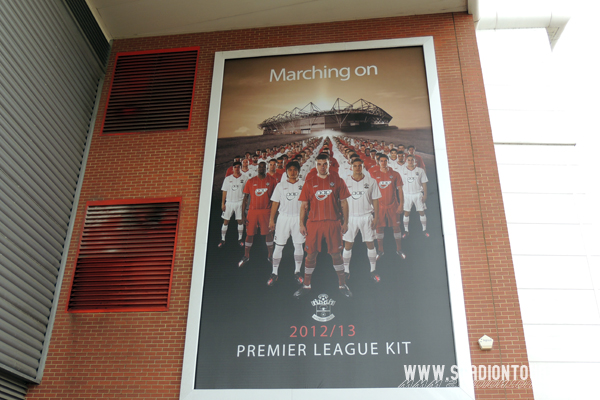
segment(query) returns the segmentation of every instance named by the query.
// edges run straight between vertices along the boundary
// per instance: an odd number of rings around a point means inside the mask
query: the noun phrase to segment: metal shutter
[[[69,302],[69,311],[162,311],[167,309],[169,297],[179,215],[179,199],[150,201],[112,201],[90,202],[87,209],[84,226],[80,242]]]
[[[58,281],[63,251],[97,89],[104,70],[64,4],[58,1],[0,0],[0,180],[0,370],[31,382],[39,382],[42,372],[39,368],[43,352],[47,349],[47,331],[55,304],[54,293]]]
[[[188,130],[193,96],[198,53],[198,48],[192,49],[174,49],[157,51],[126,53],[117,54],[111,88],[102,132],[106,134],[174,130]]]
[[[0,399],[5,400],[20,400],[25,399],[27,390],[27,385],[19,379],[16,379],[7,374],[0,372]]]
[[[103,64],[106,64],[110,51],[110,46],[103,33],[92,12],[88,6],[86,0],[64,0],[66,4],[72,13],[83,33],[85,35],[98,58]]]

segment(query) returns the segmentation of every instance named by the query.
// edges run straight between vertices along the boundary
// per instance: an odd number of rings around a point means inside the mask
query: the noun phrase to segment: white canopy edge
[[[477,30],[545,28],[548,34],[550,44],[553,49],[570,19],[571,13],[565,1],[556,0],[552,1],[544,0],[468,0],[468,12],[473,15]]]

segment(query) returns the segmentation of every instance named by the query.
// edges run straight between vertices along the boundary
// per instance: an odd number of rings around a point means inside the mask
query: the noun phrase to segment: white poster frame
[[[475,398],[470,353],[455,220],[439,85],[435,55],[433,36],[422,37],[299,46],[232,51],[215,53],[214,65],[203,169],[194,256],[181,385],[180,400],[235,400],[242,399],[279,400],[283,399],[306,400],[329,400],[333,398],[342,398],[346,400],[361,400],[365,398],[376,398],[381,400],[416,399],[445,399],[466,400]],[[219,123],[225,60],[270,56],[408,47],[421,45],[424,54],[437,174],[447,267],[454,340],[459,377],[459,387],[424,388],[420,387],[345,389],[194,389],[198,349],[209,223],[209,213],[203,212],[211,206]],[[399,377],[404,375],[404,371],[399,371]]]

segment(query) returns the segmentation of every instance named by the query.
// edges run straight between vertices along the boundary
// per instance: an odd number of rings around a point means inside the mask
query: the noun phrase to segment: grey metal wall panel
[[[42,354],[47,348],[48,325],[56,307],[56,288],[64,255],[65,238],[68,231],[93,109],[104,66],[81,31],[69,9],[60,1],[30,0],[0,0],[0,330],[0,398],[23,398],[26,387],[23,381],[38,382],[41,375],[39,370]]]
[[[6,374],[0,371],[0,399],[5,400],[21,400],[25,399],[26,394],[27,390],[27,385],[17,379]]]
[[[85,0],[65,0],[65,2],[72,12],[82,31],[88,39],[100,61],[106,62],[108,58],[110,50],[110,46],[100,27],[94,17]]]

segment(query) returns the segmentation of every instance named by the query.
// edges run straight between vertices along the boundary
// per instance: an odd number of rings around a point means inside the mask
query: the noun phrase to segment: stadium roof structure
[[[257,126],[266,134],[285,134],[308,133],[316,130],[329,129],[337,130],[360,129],[371,129],[375,127],[387,126],[393,117],[381,108],[367,100],[359,99],[353,103],[349,103],[338,97],[330,110],[322,110],[312,102],[301,108],[296,107],[293,109],[266,119]]]

